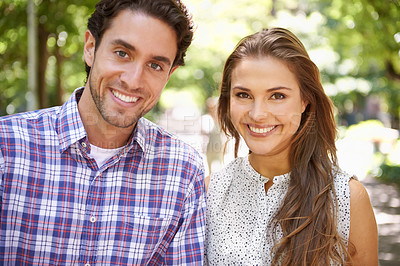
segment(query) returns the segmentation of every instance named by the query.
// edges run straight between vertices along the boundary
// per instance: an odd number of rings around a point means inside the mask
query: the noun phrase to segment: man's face
[[[104,33],[96,52],[94,48],[95,40],[89,31],[86,34],[84,58],[86,62],[91,68],[86,90],[89,86],[93,102],[97,109],[97,122],[120,128],[126,128],[133,127],[140,118],[154,107],[158,100],[162,91],[174,69],[172,65],[177,52],[177,39],[176,34],[172,27],[160,20],[144,14],[127,10],[123,10],[112,21],[109,28]]]

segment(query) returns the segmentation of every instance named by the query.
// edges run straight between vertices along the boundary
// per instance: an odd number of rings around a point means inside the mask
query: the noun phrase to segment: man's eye
[[[286,96],[284,94],[280,93],[275,93],[270,97],[273,99],[277,100],[286,98]]]
[[[158,71],[162,70],[161,66],[159,64],[155,63],[150,63],[149,66],[153,69]]]
[[[120,57],[125,58],[127,55],[127,53],[123,51],[117,51],[116,54]]]

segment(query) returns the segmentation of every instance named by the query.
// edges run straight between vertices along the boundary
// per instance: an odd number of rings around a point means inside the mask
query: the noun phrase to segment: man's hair
[[[167,24],[174,29],[177,37],[177,53],[172,66],[180,65],[184,65],[184,57],[188,48],[192,41],[193,35],[193,24],[191,16],[183,3],[179,0],[102,0],[96,4],[94,13],[91,16],[88,21],[88,29],[95,38],[95,49],[96,51],[101,42],[104,32],[109,28],[113,18],[114,18],[122,11],[127,9],[133,11],[142,13],[153,17],[159,19]],[[91,68],[85,63],[87,76],[89,76]]]

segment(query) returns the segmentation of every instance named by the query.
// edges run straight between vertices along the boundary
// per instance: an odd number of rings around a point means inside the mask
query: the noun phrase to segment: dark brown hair
[[[101,42],[102,37],[104,33],[109,27],[112,20],[115,17],[123,10],[128,9],[136,12],[140,12],[161,20],[167,24],[175,30],[177,37],[177,53],[172,66],[180,65],[184,65],[184,57],[188,48],[192,41],[193,37],[193,24],[192,19],[184,4],[179,1],[181,0],[102,0],[96,4],[94,13],[91,16],[88,21],[88,29],[95,38],[97,48]],[[87,76],[88,76],[91,68],[85,63]]]
[[[321,84],[319,71],[317,67],[310,59],[301,41],[290,31],[280,28],[273,28],[260,31],[241,40],[225,63],[218,106],[218,118],[224,132],[235,139],[235,158],[237,155],[240,139],[239,133],[235,130],[230,117],[230,101],[232,72],[240,61],[250,57],[255,58],[273,57],[284,63],[296,77],[299,86],[302,99],[308,104],[302,116],[299,128],[291,141],[289,160],[291,169],[290,174],[290,184],[282,206],[274,218],[275,226],[279,223],[283,231],[284,236],[273,248],[274,255],[273,264],[292,265],[329,265],[331,260],[343,264],[349,256],[346,245],[346,241],[340,237],[336,227],[336,199],[334,191],[333,177],[337,164],[335,141],[336,137],[336,126],[333,113],[333,106],[329,98],[325,93]]]

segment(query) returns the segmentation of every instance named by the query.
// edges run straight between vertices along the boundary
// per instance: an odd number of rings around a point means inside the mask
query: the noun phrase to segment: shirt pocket
[[[155,217],[140,215],[131,215],[125,217],[126,229],[125,235],[126,239],[125,246],[130,258],[134,258],[135,262],[141,264],[149,262],[153,256],[160,253],[162,258],[166,250],[172,238],[169,236],[173,235],[174,227],[175,222],[173,217]]]

